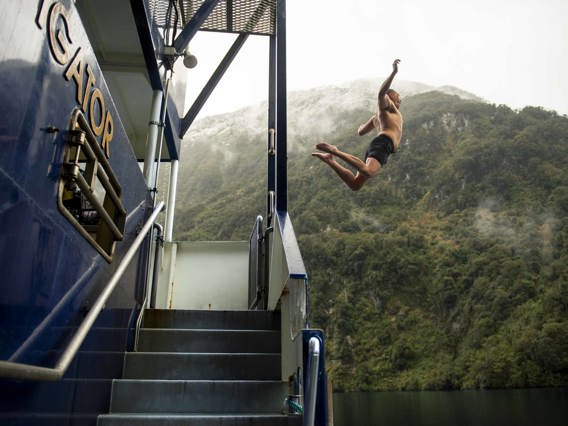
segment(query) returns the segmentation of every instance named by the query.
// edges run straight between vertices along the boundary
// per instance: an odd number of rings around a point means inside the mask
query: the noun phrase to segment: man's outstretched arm
[[[380,108],[388,108],[389,104],[385,104],[386,102],[385,96],[391,85],[394,78],[398,71],[398,64],[400,63],[400,59],[396,59],[393,63],[393,69],[390,75],[382,84],[379,90],[378,97],[378,104]]]
[[[375,123],[376,119],[376,115],[374,115],[370,117],[370,119],[365,123],[360,125],[358,129],[358,136],[362,136],[368,133],[372,130],[376,128],[376,124]]]

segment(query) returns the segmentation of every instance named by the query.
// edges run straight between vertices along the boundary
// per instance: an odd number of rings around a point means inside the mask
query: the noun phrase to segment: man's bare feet
[[[329,144],[325,142],[321,142],[316,145],[316,148],[320,150],[328,153],[333,154],[337,151],[337,147],[334,145]]]
[[[329,163],[333,161],[333,155],[329,153],[314,152],[313,154],[312,152],[312,156],[319,158],[321,160],[326,163]]]

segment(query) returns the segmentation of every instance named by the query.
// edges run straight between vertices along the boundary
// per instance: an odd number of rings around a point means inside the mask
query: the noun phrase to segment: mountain
[[[562,386],[568,385],[568,172],[565,165],[568,154],[568,118],[531,106],[517,112],[503,105],[495,106],[453,87],[438,90],[416,83],[397,87],[403,95],[402,112],[405,118],[403,143],[382,171],[359,192],[350,192],[327,166],[310,155],[314,144],[323,139],[357,155],[362,155],[370,139],[356,136],[357,126],[373,112],[377,83],[360,81],[342,86],[325,87],[289,94],[288,129],[289,207],[310,278],[311,325],[325,329],[328,368],[335,390],[451,389]],[[183,144],[175,233],[177,239],[204,240],[247,239],[257,214],[264,214],[266,178],[266,107],[262,105],[198,121]]]
[[[364,79],[339,85],[324,86],[302,91],[294,91],[288,94],[288,131],[294,135],[301,134],[312,134],[315,128],[325,133],[338,128],[338,123],[330,118],[335,118],[337,110],[367,109],[369,114],[375,110],[377,101],[377,91],[380,84],[375,80]],[[190,145],[208,141],[211,136],[224,136],[230,131],[243,131],[246,124],[247,133],[256,133],[265,131],[267,120],[267,104],[265,102],[233,112],[205,118],[197,121],[190,130],[185,142]],[[400,81],[394,88],[400,92],[402,98],[433,91],[459,96],[462,99],[483,102],[481,98],[460,89],[450,86],[435,87],[420,83],[407,81]]]
[[[180,168],[180,176],[178,190],[178,210],[183,211],[185,205],[194,205],[208,200],[208,196],[216,191],[221,191],[222,183],[228,178],[227,182],[235,183],[233,172],[246,179],[244,169],[256,172],[261,171],[256,164],[264,155],[267,142],[267,104],[265,102],[228,113],[204,118],[196,121],[184,139],[182,146],[182,156],[184,160]],[[325,86],[303,91],[291,92],[288,97],[288,148],[290,153],[301,152],[311,152],[313,146],[319,139],[338,132],[343,133],[347,130],[355,131],[360,121],[366,120],[375,109],[378,81],[365,79],[334,86]],[[482,102],[481,98],[451,86],[445,86],[438,88],[417,82],[401,81],[396,86],[403,98],[436,90],[458,96],[462,99]],[[255,175],[254,183],[267,175],[264,171]],[[244,152],[250,161],[244,161],[240,153]],[[238,165],[234,160],[239,157]]]

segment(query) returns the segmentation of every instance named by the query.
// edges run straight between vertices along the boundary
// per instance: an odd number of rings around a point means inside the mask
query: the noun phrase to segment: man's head
[[[399,93],[397,92],[393,89],[388,89],[387,91],[387,95],[395,105],[397,109],[400,108],[401,101]]]

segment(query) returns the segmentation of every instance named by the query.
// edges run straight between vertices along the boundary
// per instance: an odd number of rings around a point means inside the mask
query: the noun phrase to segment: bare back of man
[[[386,162],[386,158],[397,150],[400,144],[402,134],[403,120],[399,108],[401,102],[399,94],[389,87],[397,72],[400,60],[396,59],[393,64],[393,71],[381,86],[378,96],[378,112],[370,117],[368,121],[359,126],[358,133],[361,137],[375,129],[378,136],[372,141],[365,156],[365,161],[342,151],[335,146],[324,142],[318,143],[316,147],[320,152],[314,152],[312,155],[318,158],[330,166],[347,185],[352,190],[359,190],[369,178],[375,175]],[[357,170],[355,174],[338,163],[334,157],[338,157]]]

